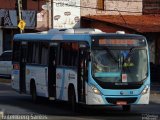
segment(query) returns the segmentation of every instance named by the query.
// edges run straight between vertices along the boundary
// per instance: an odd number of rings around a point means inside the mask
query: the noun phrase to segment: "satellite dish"
[[[42,5],[42,9],[45,10],[51,10],[51,6],[48,4],[44,4],[46,5]]]

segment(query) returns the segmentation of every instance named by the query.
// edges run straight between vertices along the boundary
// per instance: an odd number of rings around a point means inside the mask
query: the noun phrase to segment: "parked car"
[[[6,50],[8,51],[4,51],[0,56],[0,77],[10,78],[11,77],[12,67],[12,51],[10,50]]]

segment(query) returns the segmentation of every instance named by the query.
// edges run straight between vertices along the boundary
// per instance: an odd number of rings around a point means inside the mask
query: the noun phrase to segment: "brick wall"
[[[26,5],[28,11],[29,10],[38,10],[38,11],[42,10],[41,6],[46,3],[45,2],[44,0],[39,0],[35,1],[31,0],[27,0],[25,2],[27,1],[27,7]],[[10,9],[11,10],[15,9],[15,6],[16,0],[0,0],[0,9]]]
[[[104,0],[104,10],[99,10],[95,8],[98,8],[97,4],[99,3],[98,0],[81,0],[81,16],[90,15],[117,15],[121,14],[126,15],[141,15],[142,13],[142,0]]]
[[[0,0],[0,9],[14,9],[15,8],[15,4],[16,0]]]

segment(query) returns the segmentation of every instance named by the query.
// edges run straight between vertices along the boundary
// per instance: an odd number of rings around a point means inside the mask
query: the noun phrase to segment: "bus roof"
[[[90,33],[72,34],[73,33],[67,34],[56,34],[40,33],[25,33],[21,34],[16,34],[14,37],[14,41],[44,41],[63,40],[80,41],[84,41],[88,42],[90,41],[92,37],[99,37],[101,36],[106,37],[117,38],[117,37],[121,38],[125,37],[126,38],[145,38],[144,36],[135,34],[125,34],[109,33],[96,33],[98,34],[94,33],[95,34]]]
[[[30,34],[17,34],[14,36],[14,40],[17,41],[46,41],[61,40],[69,40],[78,41],[76,40],[83,41],[88,41],[90,38],[91,37],[87,34],[81,35],[83,34],[62,34],[64,35],[60,34],[36,34],[38,33],[32,34],[32,33]]]

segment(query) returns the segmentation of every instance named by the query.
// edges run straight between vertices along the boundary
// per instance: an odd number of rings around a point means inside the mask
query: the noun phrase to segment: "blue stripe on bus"
[[[63,74],[61,86],[59,99],[62,100],[64,88],[65,75],[65,69],[63,69]]]
[[[96,77],[120,77],[120,72],[98,72],[93,75]]]

